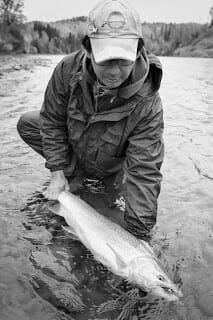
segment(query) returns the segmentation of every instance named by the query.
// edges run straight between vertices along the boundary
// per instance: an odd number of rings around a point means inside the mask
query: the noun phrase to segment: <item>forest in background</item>
[[[66,20],[47,23],[37,21],[27,22],[23,14],[24,0],[0,0],[0,54],[18,53],[35,54],[67,54],[73,52],[81,47],[81,40],[85,33],[86,17],[82,16]],[[182,56],[213,57],[213,31],[212,20],[208,23],[204,24],[194,23],[183,23],[179,24],[175,23],[142,23],[143,36],[145,43],[145,47],[157,55],[166,56]]]

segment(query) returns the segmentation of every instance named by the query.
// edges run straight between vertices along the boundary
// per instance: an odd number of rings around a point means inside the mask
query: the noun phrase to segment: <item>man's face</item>
[[[134,62],[127,60],[118,59],[108,60],[98,64],[95,62],[93,54],[91,54],[91,62],[95,73],[99,81],[108,88],[111,89],[119,87],[129,76],[134,66]]]

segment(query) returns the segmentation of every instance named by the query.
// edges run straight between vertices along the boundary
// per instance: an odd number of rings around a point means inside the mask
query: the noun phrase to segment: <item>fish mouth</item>
[[[181,291],[182,290],[177,289],[175,290],[171,288],[166,287],[162,287],[162,288],[167,295],[169,295],[173,296],[177,298],[178,301],[179,299],[179,297],[180,299],[183,295]]]
[[[180,289],[176,288],[169,287],[165,286],[158,286],[151,290],[151,293],[158,296],[163,298],[168,301],[172,302],[173,301],[178,301],[183,295]]]

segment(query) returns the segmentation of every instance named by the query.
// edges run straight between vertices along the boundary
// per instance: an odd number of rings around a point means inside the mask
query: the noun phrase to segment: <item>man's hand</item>
[[[57,200],[60,193],[65,190],[68,191],[69,191],[69,185],[67,180],[62,170],[60,170],[51,173],[51,180],[49,185],[47,189],[43,192],[44,197],[50,200]]]

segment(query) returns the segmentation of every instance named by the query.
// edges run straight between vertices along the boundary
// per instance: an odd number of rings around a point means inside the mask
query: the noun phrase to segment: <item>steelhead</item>
[[[69,192],[63,191],[58,198],[60,205],[53,206],[50,210],[63,217],[69,226],[67,230],[76,236],[94,256],[94,258],[115,274],[126,279],[131,283],[136,285],[146,292],[159,297],[162,297],[169,301],[176,301],[183,295],[178,288],[168,277],[161,267],[150,245],[146,242],[135,237],[119,225],[99,213],[87,203]]]

